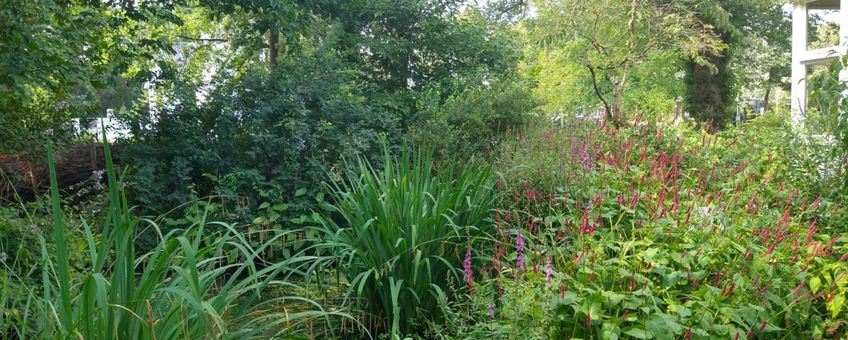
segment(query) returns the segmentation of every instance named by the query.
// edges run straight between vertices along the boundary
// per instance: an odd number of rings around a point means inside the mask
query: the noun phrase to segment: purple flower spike
[[[469,244],[465,257],[464,262],[463,261],[465,276],[465,280],[469,287],[473,287],[473,271],[471,265],[472,252],[472,248]]]

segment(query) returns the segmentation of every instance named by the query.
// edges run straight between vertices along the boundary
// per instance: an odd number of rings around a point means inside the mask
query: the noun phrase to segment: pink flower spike
[[[469,288],[473,287],[473,272],[471,264],[472,264],[472,247],[469,245],[466,252],[464,261],[463,263],[465,276],[465,280],[469,287]]]

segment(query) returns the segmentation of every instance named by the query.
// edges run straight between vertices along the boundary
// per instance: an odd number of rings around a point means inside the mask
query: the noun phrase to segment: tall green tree
[[[348,62],[360,71],[362,81],[368,88],[369,100],[382,109],[394,112],[401,117],[405,126],[412,122],[420,111],[419,103],[424,96],[423,92],[436,89],[442,101],[452,93],[461,90],[465,81],[479,82],[483,77],[495,78],[515,68],[520,52],[509,33],[500,25],[488,20],[475,7],[467,7],[464,1],[407,0],[345,1],[324,0],[315,6],[320,12],[337,21],[341,28],[339,52]]]
[[[531,33],[542,45],[561,49],[571,59],[582,65],[589,75],[594,93],[603,106],[609,119],[616,125],[621,125],[623,118],[622,103],[633,69],[658,54],[671,50],[696,58],[701,51],[717,51],[721,46],[700,22],[695,14],[687,10],[680,1],[616,0],[557,0],[539,2],[539,17],[532,23],[535,33]]]
[[[167,42],[148,32],[137,32],[133,29],[141,22],[180,22],[172,13],[174,1],[145,1],[138,4],[119,2],[37,0],[33,1],[10,0],[0,3],[0,142],[0,152],[18,152],[43,143],[37,142],[52,133],[56,138],[67,137],[74,131],[69,127],[73,119],[88,117],[98,114],[104,93],[99,91],[120,84],[119,77],[135,60],[149,58],[155,53],[167,47]]]
[[[774,51],[784,51],[788,49],[789,29],[788,18],[782,8],[783,2],[771,0],[707,0],[703,1],[685,1],[688,9],[697,15],[704,27],[713,31],[726,48],[721,50],[704,50],[687,62],[687,108],[698,122],[710,122],[717,127],[721,127],[730,122],[733,115],[733,102],[740,89],[740,74],[733,70],[734,63],[746,63],[746,58],[739,56],[757,44],[764,44]],[[787,71],[785,67],[769,62],[768,69],[761,71],[768,73],[767,83],[770,87],[780,82]]]

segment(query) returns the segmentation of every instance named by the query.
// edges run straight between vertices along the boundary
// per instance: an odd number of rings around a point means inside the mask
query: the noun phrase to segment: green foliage
[[[414,119],[417,111],[416,94],[436,87],[443,98],[463,90],[453,86],[459,81],[477,80],[479,75],[495,78],[514,67],[519,57],[520,50],[509,33],[503,27],[490,22],[472,7],[463,8],[465,3],[456,0],[442,1],[410,0],[399,1],[379,0],[365,2],[347,1],[333,2],[323,9],[328,16],[337,20],[342,28],[342,43],[339,47],[340,51],[362,75],[362,81],[367,82],[371,90],[369,98],[374,101],[376,106],[405,118]]]
[[[345,317],[344,313],[320,311],[320,306],[302,297],[280,296],[264,296],[270,287],[278,286],[289,290],[297,286],[289,281],[293,270],[299,265],[295,262],[262,263],[259,254],[280,238],[281,234],[254,248],[232,224],[201,220],[184,230],[174,230],[164,233],[154,221],[136,219],[130,212],[106,147],[109,204],[103,224],[96,228],[83,221],[81,227],[86,245],[87,261],[81,268],[71,267],[67,225],[61,210],[52,153],[49,153],[54,250],[48,251],[42,240],[40,266],[43,280],[40,293],[34,288],[26,292],[26,304],[12,305],[12,312],[6,312],[10,280],[17,279],[3,276],[4,334],[16,334],[22,338],[79,337],[90,339],[217,338],[254,337],[291,331],[291,321],[314,318]],[[154,228],[161,239],[151,252],[137,254],[133,242],[138,228]],[[314,305],[314,309],[293,313],[266,310],[292,300]],[[218,224],[225,232],[209,234],[207,226]],[[14,317],[23,322],[8,323]]]
[[[715,136],[683,126],[652,127],[648,125],[616,130],[600,124],[570,125],[564,128],[541,127],[542,132],[526,134],[505,150],[513,156],[504,159],[504,195],[493,220],[498,233],[487,254],[478,256],[487,266],[481,267],[468,302],[457,305],[445,332],[463,337],[525,338],[556,337],[599,338],[671,338],[754,337],[832,337],[844,333],[844,283],[847,271],[843,222],[829,217],[839,214],[839,205],[826,199],[809,200],[786,182],[789,166],[781,160],[782,143],[773,135],[761,135],[762,130],[778,131],[783,117],[767,117]],[[513,160],[532,168],[520,172],[512,169]],[[567,165],[547,166],[551,159],[564,159]],[[559,171],[539,182],[538,177],[553,170]]]
[[[848,62],[848,58],[843,56],[835,60],[828,71],[810,80],[815,80],[810,98],[810,109],[804,113],[804,127],[800,130],[801,134],[797,140],[804,145],[801,149],[808,157],[799,158],[817,168],[815,173],[821,173],[825,179],[843,179],[841,188],[825,181],[819,181],[821,192],[830,192],[832,197],[844,198],[845,189],[848,189],[848,178],[845,174],[848,163],[848,101],[843,94],[848,88],[848,84],[838,78]]]
[[[766,97],[774,86],[786,86],[782,79],[789,76],[789,66],[785,61],[790,49],[790,30],[789,17],[783,10],[784,2],[769,0],[709,0],[705,1],[683,1],[686,8],[696,14],[706,29],[712,30],[726,48],[722,50],[701,51],[690,59],[687,65],[687,109],[699,123],[710,123],[718,127],[723,127],[732,122],[735,113],[734,100],[743,89],[764,91]]]
[[[104,113],[100,106],[109,99],[108,91],[123,90],[121,76],[136,59],[148,59],[159,50],[169,50],[167,42],[159,40],[157,35],[131,29],[141,23],[153,23],[160,25],[179,23],[179,19],[170,11],[174,9],[173,1],[146,1],[140,4],[42,0],[34,1],[14,1],[5,1],[0,8],[0,103],[0,152],[32,151],[50,138],[66,141],[73,136],[73,120],[80,117],[83,121]]]
[[[455,249],[465,249],[476,238],[484,236],[491,230],[486,220],[494,202],[491,168],[467,166],[433,175],[433,162],[431,154],[404,148],[399,157],[395,158],[385,149],[381,171],[364,158],[358,158],[341,177],[333,181],[334,213],[325,215],[321,222],[326,241],[318,245],[318,249],[331,254],[331,262],[350,285],[348,295],[358,305],[371,314],[365,320],[374,320],[378,331],[390,331],[395,336],[421,331],[428,322],[442,319],[442,310],[451,294],[450,283],[462,282],[462,273],[458,270],[461,260]]]
[[[412,127],[415,137],[438,132],[457,147],[444,152],[470,152],[489,147],[498,132],[519,124],[531,106],[524,82],[501,81],[515,66],[520,52],[511,33],[470,8],[460,11],[460,3],[411,0],[400,5],[392,1],[352,2],[297,2],[278,5],[274,3],[228,1],[221,3],[201,3],[202,7],[181,15],[186,23],[183,34],[216,36],[212,43],[179,41],[180,54],[171,59],[153,84],[154,101],[126,116],[134,136],[126,141],[122,160],[131,165],[132,199],[159,214],[198,197],[217,195],[239,198],[237,203],[222,208],[244,221],[254,220],[259,204],[288,204],[284,218],[301,222],[316,205],[326,168],[340,168],[342,156],[375,155],[378,143],[397,144]],[[497,106],[500,111],[495,117],[483,110]],[[450,132],[434,131],[432,127],[450,125]],[[210,31],[201,30],[202,22],[209,22]],[[209,78],[203,70],[219,70]],[[294,195],[300,188],[308,191],[303,195]],[[267,58],[276,58],[267,68]],[[270,35],[279,32],[279,40]]]
[[[291,218],[306,213],[312,207],[326,168],[338,166],[342,156],[376,151],[380,142],[389,140],[398,135],[395,118],[387,114],[373,111],[363,104],[349,73],[331,55],[322,54],[281,63],[272,75],[251,75],[213,91],[203,105],[187,100],[173,108],[167,108],[140,116],[136,138],[125,147],[123,156],[129,164],[134,164],[131,177],[133,198],[144,206],[160,213],[190,200],[194,194],[203,197],[212,194],[244,197],[248,208],[254,209],[264,202],[272,204],[291,203]],[[307,188],[308,195],[295,194],[302,188]]]
[[[500,138],[505,132],[523,128],[536,105],[526,80],[514,79],[503,79],[493,83],[469,88],[450,97],[442,104],[435,103],[427,106],[427,112],[423,113],[421,120],[412,127],[410,133],[412,140],[418,145],[423,145],[436,150],[438,158],[450,160],[466,160],[472,155],[489,152],[500,142]]]
[[[309,337],[544,338],[827,338],[846,333],[846,211],[848,136],[846,85],[833,74],[816,71],[807,81],[818,89],[811,98],[818,105],[800,129],[788,129],[782,109],[723,131],[694,129],[682,113],[687,110],[695,121],[728,125],[734,98],[768,100],[787,75],[788,26],[781,2],[769,0],[567,0],[535,2],[533,16],[522,17],[527,1],[493,0],[482,6],[459,0],[284,1],[266,0],[99,2],[10,0],[0,8],[0,153],[37,155],[44,139],[60,143],[74,138],[69,122],[112,111],[128,124],[132,134],[120,142],[127,187],[107,158],[108,192],[99,196],[60,187],[50,151],[50,198],[0,209],[0,334],[12,338],[274,338],[301,335]],[[836,36],[832,25],[814,29],[822,44]],[[847,62],[843,57],[828,70],[839,72]]]
[[[590,1],[540,1],[539,18],[531,22],[532,41],[538,42],[541,46],[562,49],[570,61],[586,69],[591,85],[591,89],[613,123],[618,126],[623,123],[623,102],[633,69],[652,59],[657,53],[672,52],[683,57],[696,55],[704,51],[719,51],[723,46],[708,30],[704,30],[697,16],[687,10],[683,1],[656,2],[636,0],[621,1],[594,0]],[[570,13],[566,17],[561,13]]]
[[[848,86],[847,84],[839,79],[839,74],[845,69],[845,65],[848,64],[848,58],[842,57],[836,59],[832,64],[830,70],[818,82],[813,85],[814,90],[811,96],[811,103],[822,115],[823,121],[818,122],[819,126],[812,126],[813,129],[818,128],[821,130],[809,132],[813,133],[820,133],[833,134],[836,140],[836,144],[840,147],[842,152],[848,153],[848,115],[846,107],[848,103],[842,94]]]

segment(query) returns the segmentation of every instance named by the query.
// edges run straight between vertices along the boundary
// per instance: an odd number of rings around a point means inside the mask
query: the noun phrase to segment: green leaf
[[[608,322],[603,324],[603,337],[604,339],[615,340],[619,339],[619,334],[620,336],[621,331],[618,325],[610,322]]]
[[[650,339],[651,337],[645,329],[639,326],[634,326],[628,328],[624,330],[623,334],[628,335],[634,338],[639,339]]]
[[[299,188],[295,193],[295,197],[299,197],[305,195],[307,193],[307,189],[303,188]]]
[[[845,296],[843,293],[839,293],[829,302],[827,303],[827,307],[830,312],[833,319],[836,319],[841,312],[844,306],[845,300]]]
[[[814,293],[818,293],[818,292],[821,287],[822,282],[820,277],[816,276],[812,278],[811,278],[809,283],[810,287],[813,292]]]

